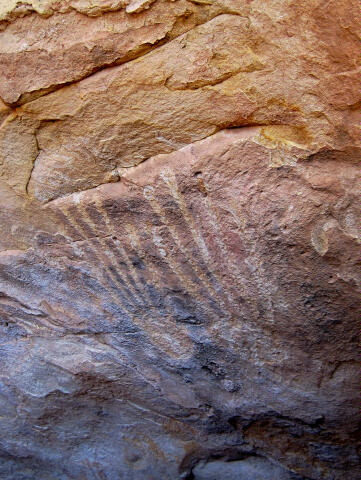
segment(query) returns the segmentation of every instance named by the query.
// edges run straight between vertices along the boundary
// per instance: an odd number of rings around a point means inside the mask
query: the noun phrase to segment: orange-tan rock
[[[49,480],[120,479],[357,480],[359,469],[357,452],[359,271],[357,267],[360,244],[359,46],[356,2],[209,0],[123,0],[5,1],[0,8],[0,359],[0,478]]]

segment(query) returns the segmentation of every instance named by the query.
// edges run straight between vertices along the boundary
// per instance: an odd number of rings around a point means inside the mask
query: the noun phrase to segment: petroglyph
[[[359,216],[359,71],[358,5],[356,1],[214,0],[25,0],[6,0],[0,5],[0,320],[0,479],[49,480],[166,480],[211,478],[289,480],[355,480],[359,478],[357,446],[359,423]]]

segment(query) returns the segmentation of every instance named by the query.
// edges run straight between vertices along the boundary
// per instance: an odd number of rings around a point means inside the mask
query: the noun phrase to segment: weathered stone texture
[[[356,1],[144,0],[3,1],[0,12],[0,477],[9,480],[149,480],[202,479],[213,480],[357,480],[359,473],[357,441],[359,423],[357,350],[359,306],[360,183],[358,6]]]

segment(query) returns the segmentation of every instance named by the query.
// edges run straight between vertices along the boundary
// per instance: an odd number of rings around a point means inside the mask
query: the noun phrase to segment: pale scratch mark
[[[91,256],[90,258],[88,253],[85,249],[89,240],[85,238],[80,234],[78,230],[69,223],[69,219],[64,212],[60,209],[56,210],[53,210],[53,214],[60,220],[61,224],[66,230],[66,232],[62,231],[63,236],[71,246],[78,258],[83,259],[84,257],[84,253],[87,260],[87,267],[90,267],[91,274],[90,278],[99,278],[99,270],[91,263],[95,260]],[[86,290],[92,300],[97,299],[100,303],[100,298],[96,297],[94,291],[87,286],[88,285],[82,284],[82,290]],[[73,241],[73,237],[71,235],[71,230],[69,229],[73,229],[73,233],[81,237],[81,240]],[[109,293],[108,288],[107,290],[103,284],[101,284],[105,290]]]
[[[155,329],[154,323],[150,323],[143,321],[141,323],[135,319],[135,323],[142,328],[144,328],[154,343],[167,354],[176,358],[184,358],[184,353],[189,354],[193,350],[193,346],[187,332],[187,327],[176,323],[171,312],[165,303],[164,308],[167,313],[167,315],[163,322],[163,317],[158,316],[157,321],[158,330]],[[126,223],[125,228],[132,247],[138,251],[145,260],[146,254],[142,246],[137,229],[133,224]],[[145,263],[146,267],[149,271],[154,285],[161,285],[164,283],[161,277],[159,269],[154,268],[151,263]],[[166,332],[172,335],[167,337]]]
[[[86,244],[89,243],[87,239],[78,240],[74,242],[71,236],[69,236],[70,232],[67,218],[63,212],[59,210],[53,210],[52,213],[57,217],[58,217],[62,225],[62,226],[66,228],[67,232],[61,231],[64,237],[72,248],[74,252],[80,259],[84,259],[84,253],[86,254],[87,258],[93,260],[88,254],[85,249]],[[104,299],[98,295],[96,291],[92,289],[83,281],[82,284],[82,292],[87,293],[89,299],[92,303],[96,304],[98,309],[104,314],[111,317],[109,321],[114,321],[114,315],[112,311],[108,310],[104,307]],[[87,261],[87,268],[91,271],[87,273],[87,277],[95,279],[93,278],[99,279],[99,271],[93,266],[91,261]],[[110,293],[108,289],[101,282],[100,284],[108,294]]]
[[[103,276],[102,277],[106,283],[102,285],[110,295],[113,301],[125,311],[130,316],[133,314],[124,306],[119,295],[120,291],[125,299],[131,304],[135,304],[134,299],[127,289],[119,281],[116,276],[107,264],[109,259],[103,255],[101,251],[98,247],[95,238],[88,239],[84,228],[80,224],[70,213],[67,209],[65,214],[75,229],[77,225],[80,231],[88,241],[88,245],[91,253],[90,258],[87,252],[88,258],[89,258],[96,262],[99,267],[94,269]],[[101,269],[102,265],[104,269]]]
[[[173,319],[173,315],[166,303],[164,301],[163,307],[167,314],[166,320],[167,322],[161,328],[170,329],[178,334],[174,336],[167,341],[168,352],[170,347],[179,357],[179,353],[183,354],[184,350],[188,351],[191,346],[188,338],[186,325],[177,325]],[[126,224],[125,229],[135,248],[142,257],[146,258],[145,252],[142,246],[135,226],[130,224]],[[152,265],[147,263],[146,266],[150,273],[153,281],[154,286],[163,284],[159,274],[159,270],[154,269]],[[183,344],[176,339],[180,331],[183,335]],[[149,300],[149,301],[155,308],[156,306],[148,294],[143,287],[145,294]],[[123,247],[121,247],[121,251],[129,263],[131,263]],[[138,274],[134,271],[134,275],[140,284],[140,280]],[[163,337],[159,337],[158,344],[162,339],[166,337],[163,331]],[[150,328],[154,337],[154,331],[151,325]],[[158,322],[161,322],[161,318],[158,316]],[[145,327],[144,323],[143,321],[141,327]],[[107,215],[106,211],[104,215]],[[178,346],[178,348],[174,347]]]
[[[213,203],[210,194],[202,198],[205,205],[205,210],[209,221],[216,233],[215,237],[214,237],[222,256],[224,265],[233,281],[233,284],[238,286],[243,294],[250,304],[257,317],[258,311],[255,301],[247,295],[247,283],[239,269],[239,263],[227,246],[222,237],[223,237],[217,210]],[[205,183],[205,186],[209,192],[210,190]],[[241,242],[244,239],[239,235]]]
[[[52,298],[59,300],[56,309],[52,308],[50,304],[44,300],[39,304],[45,307],[46,311],[50,317],[52,317],[62,325],[63,323],[59,319],[59,314],[63,320],[64,318],[71,322],[74,320],[78,323],[79,317],[79,310],[77,306],[72,307],[70,306],[66,310],[63,305],[64,293],[66,298],[69,294],[69,290],[56,289]],[[81,291],[81,294],[87,293],[92,305],[96,305],[101,312],[108,316],[113,314],[104,308],[102,299],[96,295],[96,289],[91,289],[86,285],[86,281],[83,279]],[[79,258],[83,258],[83,254],[80,248],[67,236],[65,236],[75,253]],[[54,258],[50,255],[45,258],[46,263],[52,267],[59,268],[59,263],[56,257]],[[97,277],[92,270],[93,277],[86,271],[87,278],[92,278]],[[76,270],[78,274],[83,275],[85,271],[81,268]],[[63,293],[59,299],[59,295],[62,291]],[[77,301],[77,296],[73,298]],[[82,242],[87,242],[86,240],[82,240]],[[87,267],[91,265],[88,262]],[[63,214],[64,219],[66,218]]]
[[[145,262],[146,257],[146,253],[143,248],[136,228],[133,224],[127,223],[124,227],[131,245],[141,256],[143,262]],[[146,268],[151,275],[152,279],[154,285],[162,285],[162,279],[158,269],[155,269],[150,262],[145,264]]]
[[[161,349],[168,354],[174,353],[173,356],[180,357],[184,357],[184,351],[190,351],[190,341],[185,329],[179,327],[175,325],[176,330],[173,330],[174,335],[171,341],[165,341],[164,328],[159,332],[155,332],[154,328],[154,324],[146,326],[144,320],[140,320],[129,311],[123,304],[119,303],[119,299],[114,294],[111,290],[107,289],[108,292],[117,305],[118,305],[129,315],[133,322],[141,328],[152,334],[151,337],[157,345],[161,345]],[[75,220],[73,215],[65,208],[63,213],[76,233],[87,240],[87,234],[84,226],[83,228],[80,222]],[[91,250],[93,257],[92,261],[96,260],[100,264],[106,265],[108,258],[104,258],[101,254],[96,254],[99,250],[96,246],[96,242],[94,237],[88,240],[93,244],[94,248]],[[181,348],[181,352],[177,346],[186,341],[187,339],[187,344],[185,348]],[[111,270],[108,273],[112,280],[117,281]],[[124,291],[121,285],[117,282],[117,284],[120,288],[120,290]],[[171,325],[167,325],[166,328],[169,329]],[[81,217],[82,213],[77,209]],[[179,337],[184,337],[179,341],[178,342]]]
[[[145,413],[150,414],[153,416],[155,415],[161,418],[174,421],[183,425],[180,421],[171,416],[166,415],[158,412],[153,409],[147,408],[135,403],[128,400],[127,403],[131,405],[135,408]],[[147,416],[147,420],[151,420],[148,418]],[[163,425],[165,423],[163,423],[159,425]]]
[[[145,296],[150,304],[154,306],[153,302],[145,288],[138,273],[128,255],[126,251],[120,243],[120,242],[116,240],[112,243],[114,243],[116,250],[120,253],[120,258],[124,261],[128,268],[132,279],[140,292]],[[105,223],[107,229],[111,237],[116,237],[117,234],[106,210],[106,209],[101,206],[98,198],[95,203],[97,207],[98,211],[102,213]]]
[[[202,255],[203,259],[209,270],[216,280],[218,284],[226,295],[229,303],[229,307],[238,309],[238,306],[229,290],[225,286],[222,281],[212,267],[212,262],[210,254],[203,236],[197,227],[196,223],[191,212],[190,212],[182,195],[179,190],[175,176],[173,172],[168,169],[161,172],[161,177],[168,187],[171,194],[179,206],[182,213],[183,217],[188,225],[194,241],[198,247]],[[213,288],[214,293],[218,296],[218,292]]]
[[[247,300],[250,307],[253,311],[257,319],[258,311],[256,303],[253,298],[248,297],[245,281],[243,278],[240,286],[240,274],[239,269],[235,266],[236,262],[233,255],[229,250],[222,237],[222,231],[220,227],[217,212],[214,208],[208,194],[203,196],[203,202],[205,202],[206,217],[209,223],[213,228],[215,234],[213,238],[216,242],[217,246],[221,253],[222,264],[227,270],[233,281],[233,285],[238,286],[243,295]],[[229,329],[225,332],[223,327],[217,322],[208,326],[207,329],[211,336],[215,336],[218,342],[230,345],[238,352],[239,346],[239,328],[237,324],[237,318],[240,318],[240,307],[234,299],[229,288],[224,285],[224,280],[219,278],[217,274],[210,269],[225,294],[231,309],[236,313],[229,318]],[[206,244],[193,219],[193,215],[189,211],[184,199],[178,188],[173,172],[166,171],[163,175],[163,180],[167,185],[173,196],[179,205],[189,225],[192,232],[198,231],[194,237],[194,241],[197,243],[205,261],[210,255]],[[206,194],[209,190],[202,179],[202,186]],[[249,329],[247,322],[242,322],[242,329]],[[202,237],[203,242],[198,241]],[[236,276],[234,272],[239,272]]]
[[[159,238],[155,243],[153,233],[148,226],[144,226],[144,231],[147,232],[150,238],[153,238],[153,242],[156,248],[160,251],[160,255],[163,261],[167,264],[171,271],[175,273],[180,283],[183,288],[187,293],[191,293],[195,299],[199,302],[204,303],[204,297],[202,293],[201,286],[198,284],[188,276],[182,272],[177,261],[173,259],[174,254],[167,252],[166,256],[161,255],[164,250],[162,240]]]
[[[232,318],[232,314],[227,309],[223,301],[208,280],[205,274],[198,266],[193,259],[187,248],[182,243],[176,230],[173,225],[170,224],[163,209],[156,199],[153,193],[150,189],[152,187],[146,187],[145,193],[145,197],[149,202],[154,212],[159,216],[163,223],[167,228],[180,251],[188,261],[192,269],[212,298],[215,298],[223,309]],[[180,279],[185,283],[185,279],[176,265],[171,259],[171,255],[167,255],[164,259],[170,266]],[[193,296],[197,290],[201,293],[200,286],[191,280],[192,281],[188,281],[188,288],[192,288]],[[200,300],[199,296],[197,295],[197,300]],[[162,252],[160,252],[161,256]]]
[[[96,236],[97,230],[96,226],[90,217],[84,209],[82,209],[82,214],[86,219],[86,221],[88,228],[91,227],[90,229],[94,235],[93,242],[98,242],[102,247],[101,251],[104,252],[104,257],[111,262],[112,266],[113,264],[118,275],[122,281],[126,286],[127,290],[131,293],[131,296],[138,300],[138,302],[144,306],[146,306],[144,299],[137,292],[135,288],[131,284],[131,283],[124,278],[121,273],[121,265],[118,260],[113,253],[101,236]],[[107,220],[104,217],[104,211],[99,209],[99,207],[97,204],[97,209],[102,215],[105,225]],[[129,260],[126,264],[128,268],[132,267],[134,271],[134,268]],[[116,268],[117,265],[120,268]]]
[[[93,265],[94,270],[96,273],[96,278],[99,279],[99,275],[106,283],[102,285],[114,302],[117,305],[124,311],[132,318],[131,312],[121,303],[119,298],[107,285],[113,285],[106,277],[106,275],[112,276],[112,272],[101,270]],[[67,221],[75,233],[86,240],[86,235],[81,233],[83,231],[72,218],[71,214],[68,214],[67,209],[63,207],[64,211],[60,211],[63,216],[67,220],[64,223],[65,228],[68,229]],[[90,261],[91,265],[96,260],[98,267],[104,263],[101,258],[100,259],[96,252],[96,247],[92,248],[88,245],[90,249],[92,255],[90,257],[89,254],[85,249],[85,245],[76,247],[82,252],[84,252]],[[90,291],[91,295],[95,292]]]
[[[236,285],[244,287],[244,282],[240,281],[240,276],[235,275],[234,271],[240,273],[237,264],[238,263],[234,257],[233,253],[229,249],[225,243],[223,239],[222,230],[218,217],[217,210],[213,205],[210,195],[207,195],[204,199],[206,206],[205,210],[209,220],[210,225],[211,225],[216,233],[215,237],[214,237],[223,258],[224,262],[231,277],[235,284]]]
[[[249,253],[255,260],[252,264],[246,262],[246,263],[261,296],[266,299],[267,307],[267,315],[270,322],[274,323],[274,310],[273,303],[269,288],[264,288],[267,283],[265,272],[261,262],[258,258],[256,251],[256,243],[250,238],[245,226],[245,221],[238,212],[238,207],[234,203],[228,210],[232,215],[238,227],[238,235],[243,242]]]

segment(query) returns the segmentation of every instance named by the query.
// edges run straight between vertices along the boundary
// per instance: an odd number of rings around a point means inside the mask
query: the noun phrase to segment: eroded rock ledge
[[[356,130],[359,104],[355,2],[273,1],[103,1],[93,2],[73,1],[8,3],[1,13],[0,52],[0,222],[0,477],[9,480],[116,480],[121,479],[144,480],[357,480],[359,470],[357,439],[359,434],[358,365],[359,272],[356,268],[360,241],[358,198],[360,145]]]

